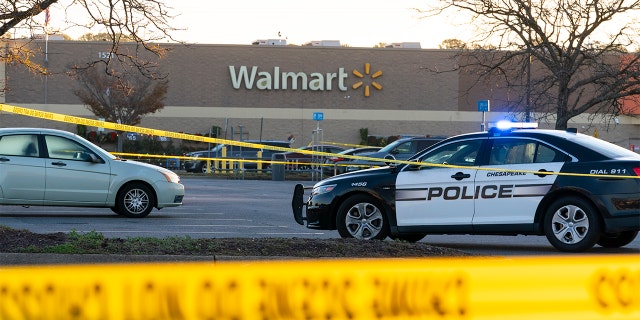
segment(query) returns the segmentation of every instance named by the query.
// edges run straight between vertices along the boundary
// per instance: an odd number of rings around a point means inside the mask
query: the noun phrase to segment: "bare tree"
[[[92,0],[10,0],[0,3],[0,36],[7,36],[17,29],[33,34],[44,33],[49,19],[42,16],[49,14],[46,10],[55,5],[66,8],[65,17],[57,17],[64,20],[66,26],[84,27],[88,30],[98,29],[105,34],[112,48],[108,59],[97,59],[88,65],[103,63],[106,73],[113,69],[109,66],[113,58],[122,63],[135,67],[148,76],[154,76],[151,66],[154,66],[140,53],[145,52],[161,57],[168,48],[159,46],[155,42],[166,39],[174,40],[169,33],[177,29],[171,27],[169,23],[173,17],[165,0],[122,0],[114,1]],[[20,51],[27,46],[18,46],[0,54],[0,59],[5,61],[20,62],[26,62],[26,66],[37,72],[46,73],[46,69],[35,65],[26,58],[31,57],[30,53]],[[122,50],[120,43],[134,41],[139,47],[135,50]]]
[[[158,111],[164,107],[163,99],[165,98],[168,88],[168,79],[154,80],[144,76],[137,72],[133,73],[121,73],[117,75],[109,75],[94,68],[77,69],[75,74],[81,87],[73,92],[96,116],[106,119],[106,121],[130,125],[136,125],[140,123],[144,115]],[[122,132],[118,141],[118,151],[122,151]]]
[[[510,107],[512,111],[528,116],[533,111],[554,119],[556,129],[566,129],[569,120],[584,113],[612,118],[627,111],[623,104],[636,98],[640,93],[639,53],[626,53],[625,49],[638,41],[638,21],[634,20],[640,10],[640,0],[439,0],[436,6],[422,12],[430,15],[439,14],[449,10],[455,10],[470,15],[471,22],[480,29],[476,44],[471,45],[472,50],[465,52],[460,67],[493,84],[507,85],[503,90],[520,95]],[[486,50],[489,42],[496,50]]]

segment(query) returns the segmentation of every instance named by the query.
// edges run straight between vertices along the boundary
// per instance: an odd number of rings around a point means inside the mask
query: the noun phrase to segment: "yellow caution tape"
[[[161,136],[178,139],[224,144],[272,150],[284,152],[298,152],[304,154],[315,155],[327,157],[336,156],[336,154],[311,150],[295,149],[251,143],[188,134],[114,123],[60,114],[4,104],[0,104],[0,112],[3,111],[26,116],[55,121],[105,128],[118,131],[134,132],[148,135]],[[640,176],[624,175],[572,173],[566,172],[544,172],[529,170],[514,170],[502,168],[478,167],[471,167],[477,170],[528,173],[540,175],[556,175],[607,178],[621,178],[640,179]],[[439,167],[468,169],[468,166],[460,166],[445,164],[433,164],[402,160],[386,159],[382,159],[362,156],[348,155],[339,155],[340,157],[377,163],[414,164],[412,165]]]
[[[157,264],[14,267],[0,268],[0,319],[257,319],[355,320],[386,319],[489,319],[493,320],[530,319],[640,319],[640,257],[636,255],[608,255],[602,256],[521,257],[517,258],[460,258],[294,261]]]

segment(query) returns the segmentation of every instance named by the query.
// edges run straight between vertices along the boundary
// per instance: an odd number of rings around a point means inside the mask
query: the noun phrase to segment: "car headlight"
[[[176,183],[180,183],[180,177],[176,174],[173,172],[169,170],[158,170],[165,178],[168,182]]]
[[[322,194],[330,192],[334,190],[337,185],[335,184],[331,184],[333,185],[327,185],[317,186],[313,188],[312,193],[315,194]]]

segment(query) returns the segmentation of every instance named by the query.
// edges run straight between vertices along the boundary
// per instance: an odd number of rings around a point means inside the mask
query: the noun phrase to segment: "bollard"
[[[272,162],[271,166],[272,180],[275,181],[284,181],[285,179],[285,166],[284,164],[285,158],[284,154],[280,153],[274,153],[272,156]]]

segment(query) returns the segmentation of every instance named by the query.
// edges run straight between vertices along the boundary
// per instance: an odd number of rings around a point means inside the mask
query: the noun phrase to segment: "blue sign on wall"
[[[490,104],[489,100],[478,100],[478,111],[481,112],[489,112],[490,110]]]
[[[322,112],[314,112],[313,115],[313,120],[316,121],[322,121],[324,118],[324,113]]]

